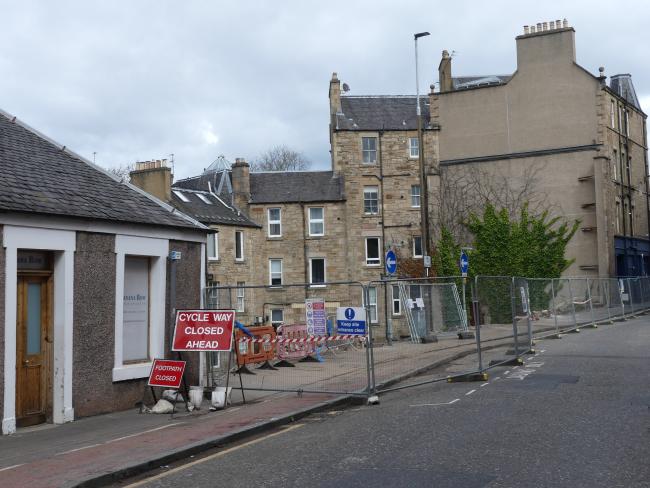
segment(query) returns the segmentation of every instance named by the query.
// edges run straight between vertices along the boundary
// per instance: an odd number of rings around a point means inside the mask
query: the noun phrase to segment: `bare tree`
[[[298,171],[308,169],[311,165],[311,161],[303,154],[290,148],[285,145],[279,145],[271,148],[257,157],[255,161],[251,163],[251,171]]]
[[[123,164],[125,165],[119,164],[121,165],[106,168],[106,170],[119,178],[123,181],[130,182],[130,172],[135,169],[135,164]]]
[[[537,215],[546,210],[550,210],[546,193],[539,188],[539,177],[545,166],[538,164],[525,166],[519,175],[514,176],[492,166],[487,168],[478,164],[458,166],[440,166],[440,190],[432,195],[432,211],[437,214],[433,221],[437,228],[435,233],[440,236],[441,227],[446,227],[459,242],[468,242],[472,239],[465,225],[471,213],[480,213],[488,202],[498,209],[506,208],[511,217],[515,218],[524,204],[528,204],[528,209],[532,215]]]

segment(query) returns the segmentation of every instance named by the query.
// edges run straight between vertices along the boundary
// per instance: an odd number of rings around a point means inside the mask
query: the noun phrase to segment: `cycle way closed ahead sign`
[[[337,307],[337,333],[340,335],[366,335],[366,315],[364,307]]]

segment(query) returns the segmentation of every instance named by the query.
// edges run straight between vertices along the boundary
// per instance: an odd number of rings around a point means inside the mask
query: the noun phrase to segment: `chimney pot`
[[[536,25],[537,29],[537,32],[541,32],[542,30],[542,23],[537,23]]]
[[[336,81],[338,80],[337,73],[338,72],[333,72],[332,75],[332,81]]]
[[[524,25],[524,34],[529,34],[529,27],[528,25]]]
[[[556,29],[558,29],[562,28],[562,24],[561,20],[557,19],[555,22],[556,26]]]
[[[568,28],[568,22],[566,18],[564,18],[562,24],[563,28]]]
[[[536,29],[534,25],[533,25],[531,26],[530,27],[530,33],[532,34],[536,32]]]
[[[550,21],[549,24],[549,30],[555,30],[555,21]]]
[[[548,29],[548,22],[543,22],[543,31],[547,31]]]

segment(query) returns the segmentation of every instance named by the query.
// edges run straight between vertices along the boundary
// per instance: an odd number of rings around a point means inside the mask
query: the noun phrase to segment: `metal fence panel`
[[[370,357],[366,337],[350,335],[338,330],[336,316],[338,308],[366,308],[369,315],[366,325],[374,323],[377,317],[377,296],[372,295],[368,298],[362,285],[357,282],[319,284],[315,286],[306,284],[267,286],[219,286],[205,289],[205,304],[208,309],[236,309],[236,320],[256,335],[254,339],[245,336],[235,342],[236,351],[232,353],[214,353],[209,355],[208,365],[209,385],[214,386],[232,386],[235,398],[243,390],[247,399],[255,399],[276,392],[356,394],[368,394],[371,386]],[[257,336],[260,331],[266,331],[261,337]]]

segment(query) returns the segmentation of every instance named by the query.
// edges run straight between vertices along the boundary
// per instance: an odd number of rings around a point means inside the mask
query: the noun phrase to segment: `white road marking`
[[[94,447],[99,446],[102,444],[100,443],[95,443],[97,444],[93,444],[69,450],[62,452],[56,454],[57,456],[79,451],[90,448]]]
[[[410,407],[414,407],[431,406],[436,406],[451,405],[461,400],[458,398],[449,402],[439,403],[434,403],[420,404],[410,405]]]
[[[502,378],[500,377],[496,377],[495,376],[494,381],[500,380]]]
[[[510,373],[509,372],[511,371],[507,370],[503,373],[506,375]]]
[[[22,463],[22,464],[13,465],[8,467],[2,468],[0,468],[0,472],[16,468],[24,465],[26,463]]]
[[[106,444],[126,439],[138,436],[143,434],[161,430],[174,426],[183,424],[185,422],[176,422],[178,423],[174,423],[159,427],[147,430],[133,434],[113,439],[106,441],[105,444]]]
[[[538,352],[543,353],[547,350],[541,350]]]
[[[140,481],[127,486],[127,488],[135,488],[178,472],[225,455],[229,453],[265,440],[301,427],[306,424],[294,424],[279,431],[250,441],[218,452],[209,456],[172,469],[160,474]]]
[[[477,391],[474,389],[472,390],[471,390],[464,395],[468,396],[474,393],[475,392]]]
[[[479,386],[482,387],[489,385],[489,383],[484,383]]]
[[[543,362],[540,362],[536,363],[529,363],[527,366],[527,367],[538,368],[542,367],[545,363]]]

